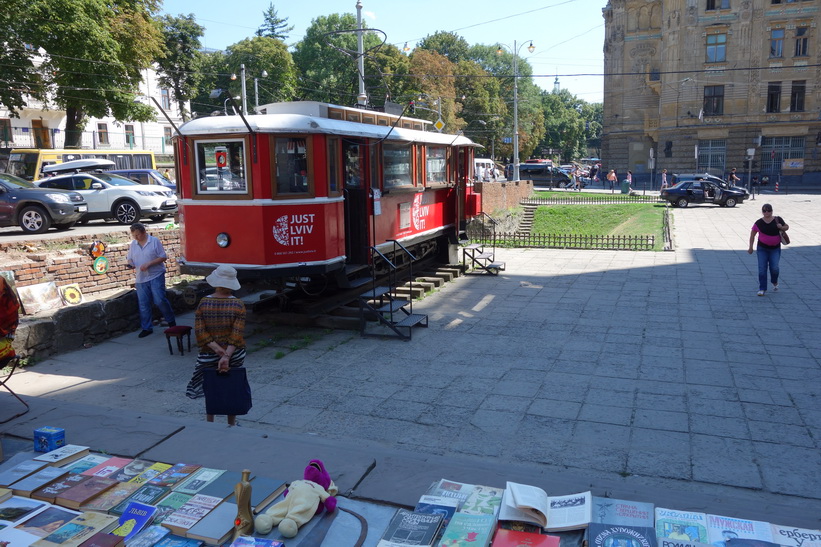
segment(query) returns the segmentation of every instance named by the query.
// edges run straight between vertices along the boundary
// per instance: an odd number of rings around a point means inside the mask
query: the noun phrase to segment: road
[[[128,234],[128,226],[123,225],[113,221],[94,220],[84,225],[75,225],[72,229],[65,231],[58,231],[54,229],[49,229],[46,233],[40,234],[26,234],[19,226],[11,227],[4,227],[0,228],[0,244],[5,243],[13,243],[17,242],[60,239],[68,237],[78,237],[117,232]],[[159,223],[148,221],[148,227],[167,225],[170,220],[166,220]]]

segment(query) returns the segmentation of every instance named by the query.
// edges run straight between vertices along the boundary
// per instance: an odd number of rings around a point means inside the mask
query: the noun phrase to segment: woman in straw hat
[[[214,293],[202,299],[195,313],[195,332],[197,344],[200,348],[194,373],[187,387],[186,396],[192,399],[204,397],[203,383],[204,369],[216,367],[221,373],[227,371],[231,368],[242,367],[246,356],[245,341],[243,335],[246,317],[246,310],[242,301],[234,296],[232,292],[240,288],[236,270],[232,266],[220,265],[205,279],[215,289]],[[229,415],[227,419],[230,426],[236,425],[236,415]],[[207,421],[214,422],[214,415],[207,413]]]

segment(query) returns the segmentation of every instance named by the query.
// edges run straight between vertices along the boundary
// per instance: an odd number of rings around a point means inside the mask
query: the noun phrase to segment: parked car
[[[549,188],[565,188],[573,185],[571,177],[559,168],[546,164],[527,163],[519,165],[520,177],[523,180],[532,180],[535,186],[546,186]],[[583,180],[582,185],[586,183]]]
[[[155,221],[160,221],[177,212],[177,202],[174,193],[168,188],[158,185],[141,185],[119,175],[107,173],[76,173],[42,179],[37,183],[43,188],[59,188],[79,192],[88,204],[88,211],[81,222],[96,219],[114,218],[122,224],[128,225],[146,216]]]
[[[749,195],[745,188],[732,186],[719,177],[704,173],[702,174],[674,174],[672,178],[673,186],[661,191],[661,197],[672,204],[682,208],[686,207],[691,203],[712,203],[724,207],[733,207],[747,199]]]
[[[49,190],[38,187],[31,183],[13,175],[0,173],[0,226],[10,226],[19,225],[23,231],[32,234],[44,233],[52,226],[59,230],[68,230],[87,212],[88,207],[82,195],[76,192],[56,189]]]
[[[108,173],[117,174],[127,178],[139,184],[148,185],[154,184],[164,186],[172,190],[172,192],[176,192],[176,183],[166,178],[160,171],[153,169],[118,169],[106,171]]]

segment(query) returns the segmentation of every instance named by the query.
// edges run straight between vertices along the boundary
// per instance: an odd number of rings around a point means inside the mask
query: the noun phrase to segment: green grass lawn
[[[601,201],[610,200],[615,197],[622,198],[628,200],[632,197],[628,195],[622,195],[618,190],[614,193],[590,192],[582,192],[562,190],[560,191],[543,191],[535,190],[532,197],[545,199],[549,198],[558,199],[565,199],[582,198],[586,200]],[[639,195],[635,197],[641,197],[641,193]]]
[[[634,236],[655,235],[655,250],[663,250],[663,237],[662,228],[664,204],[634,204],[572,205],[554,205],[537,207],[534,217],[533,233],[554,234],[574,234],[600,236],[605,235],[621,235]]]

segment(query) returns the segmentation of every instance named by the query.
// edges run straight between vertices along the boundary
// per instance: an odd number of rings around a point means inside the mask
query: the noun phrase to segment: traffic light
[[[411,114],[415,114],[415,101],[411,100],[409,103],[409,111]]]

